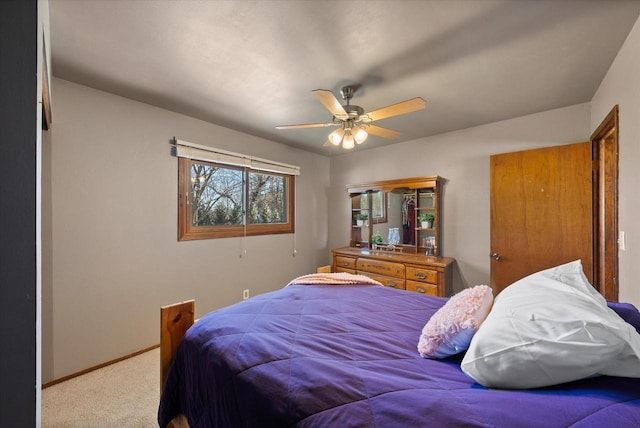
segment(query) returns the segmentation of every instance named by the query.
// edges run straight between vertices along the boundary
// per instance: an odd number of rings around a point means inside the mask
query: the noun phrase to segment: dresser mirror
[[[412,253],[427,252],[427,244],[436,248],[433,255],[437,255],[440,247],[440,213],[438,201],[440,193],[439,189],[442,179],[436,176],[374,182],[365,184],[346,186],[351,200],[351,233],[350,246],[355,247]],[[420,222],[421,214],[428,214],[432,220],[427,226]],[[371,244],[374,233],[382,236],[382,245]]]
[[[389,229],[397,229],[399,232],[399,244],[413,244],[412,239],[412,234],[407,228],[407,205],[403,196],[408,189],[404,188],[400,188],[384,193],[387,201],[387,221],[384,223],[374,223],[372,232],[382,235],[383,239],[383,244],[388,245]]]

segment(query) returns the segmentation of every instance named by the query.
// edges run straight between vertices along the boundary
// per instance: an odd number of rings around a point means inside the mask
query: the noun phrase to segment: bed
[[[293,284],[207,314],[190,327],[180,341],[179,335],[192,323],[193,301],[180,306],[187,312],[171,312],[162,322],[172,324],[176,335],[166,347],[176,353],[162,361],[167,372],[158,413],[159,426],[166,427],[181,414],[191,427],[416,427],[422,426],[471,427],[565,427],[640,426],[640,377],[596,375],[548,386],[523,389],[484,387],[461,369],[467,353],[463,351],[443,358],[423,358],[417,351],[418,341],[429,320],[453,299],[433,297],[367,283],[327,283]],[[607,302],[603,311],[610,311],[632,340],[640,339],[640,312],[631,304]],[[637,370],[632,347],[617,345],[631,371]]]

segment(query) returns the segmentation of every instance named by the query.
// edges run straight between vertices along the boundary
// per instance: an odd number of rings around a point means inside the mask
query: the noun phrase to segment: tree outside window
[[[202,161],[179,158],[179,240],[219,238],[238,236],[284,233],[293,233],[294,180],[292,175],[269,173]]]

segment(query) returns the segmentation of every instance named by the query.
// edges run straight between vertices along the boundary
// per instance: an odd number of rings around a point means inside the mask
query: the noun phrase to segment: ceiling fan
[[[336,126],[340,127],[329,134],[328,140],[323,146],[339,146],[341,143],[343,148],[350,149],[366,140],[368,134],[390,139],[400,137],[400,132],[374,125],[371,122],[415,111],[426,108],[426,103],[422,98],[417,97],[378,109],[367,113],[362,107],[349,103],[359,86],[349,85],[341,89],[342,98],[346,101],[346,105],[342,105],[331,91],[319,89],[312,91],[318,99],[333,115],[332,122],[277,126],[276,129],[289,129],[312,128]]]

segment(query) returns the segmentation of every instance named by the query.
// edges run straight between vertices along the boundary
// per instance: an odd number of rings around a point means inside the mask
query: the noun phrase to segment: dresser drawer
[[[453,295],[452,276],[455,259],[444,257],[431,257],[423,254],[385,251],[373,251],[361,248],[347,247],[332,250],[333,272],[345,272],[365,275],[375,279],[384,285],[419,293],[444,297]]]
[[[406,276],[407,280],[411,280],[416,281],[425,282],[433,284],[437,284],[438,276],[438,271],[432,270],[425,268],[419,268],[407,266],[406,271]]]
[[[434,296],[438,295],[437,285],[407,280],[406,283],[406,290]]]
[[[381,275],[372,274],[367,272],[359,272],[359,274],[364,275],[373,279],[379,282],[385,286],[405,290],[405,283],[404,279],[397,278],[393,277],[389,277]]]
[[[356,268],[356,259],[354,258],[345,257],[341,256],[336,256],[335,261],[336,259],[336,264],[335,269],[337,272],[339,268],[355,270]]]
[[[359,273],[364,273],[368,272],[405,279],[405,265],[403,264],[384,261],[362,258],[357,258],[357,269]]]

